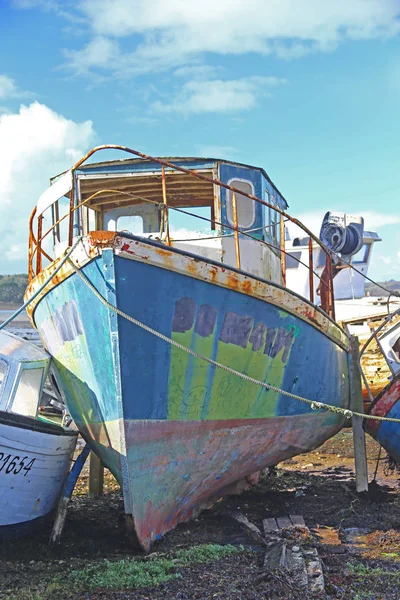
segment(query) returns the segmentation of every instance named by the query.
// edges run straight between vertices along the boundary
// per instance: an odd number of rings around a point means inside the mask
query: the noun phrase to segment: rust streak
[[[90,243],[94,246],[112,246],[116,238],[116,232],[112,231],[90,231],[89,234],[89,239]]]

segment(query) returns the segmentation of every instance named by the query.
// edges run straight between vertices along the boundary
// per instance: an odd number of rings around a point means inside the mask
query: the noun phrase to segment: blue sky
[[[49,177],[67,168],[90,147],[101,143],[119,143],[155,155],[206,155],[219,156],[264,167],[290,204],[289,213],[301,218],[318,233],[320,220],[327,209],[365,215],[366,227],[378,231],[384,241],[376,245],[370,275],[379,280],[400,277],[399,143],[400,139],[400,0],[227,0],[194,2],[187,0],[0,0],[0,273],[26,272],[27,219],[39,195],[47,186]]]

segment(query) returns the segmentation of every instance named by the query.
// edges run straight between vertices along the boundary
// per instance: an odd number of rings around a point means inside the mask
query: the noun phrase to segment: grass
[[[182,577],[179,569],[187,568],[194,564],[204,564],[213,562],[238,552],[244,551],[244,547],[237,547],[230,545],[204,544],[176,551],[167,555],[150,556],[144,558],[138,557],[128,558],[116,561],[111,561],[106,559],[87,565],[84,569],[72,570],[47,582],[41,581],[37,587],[27,587],[14,591],[11,595],[3,596],[4,600],[68,600],[71,596],[76,597],[76,592],[86,592],[100,588],[107,590],[123,590],[153,587],[165,582]]]
[[[181,576],[177,569],[181,567],[187,567],[195,563],[206,563],[215,561],[241,550],[231,545],[222,546],[215,544],[207,544],[177,551],[172,557],[158,557],[147,559],[125,559],[117,561],[105,560],[89,566],[82,570],[76,570],[69,573],[68,580],[82,589],[89,586],[91,589],[102,588],[113,590],[120,589],[151,587]]]
[[[361,563],[352,564],[348,563],[347,566],[348,571],[353,580],[353,590],[355,591],[354,600],[363,600],[380,598],[384,598],[384,594],[388,587],[388,585],[393,586],[400,586],[400,572],[396,571],[391,571],[381,567],[369,567],[368,565]]]

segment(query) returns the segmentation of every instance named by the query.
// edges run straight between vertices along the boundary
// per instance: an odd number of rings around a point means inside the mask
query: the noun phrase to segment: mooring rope
[[[309,404],[312,410],[328,410],[334,413],[340,414],[347,418],[355,416],[367,419],[400,423],[400,419],[378,416],[369,415],[320,402],[308,399],[293,393],[254,378],[229,367],[201,354],[154,329],[129,315],[112,304],[102,295],[86,276],[73,262],[69,257],[68,261],[75,272],[84,282],[100,301],[109,309],[142,329],[181,350],[216,367],[228,372],[244,380],[293,399]]]

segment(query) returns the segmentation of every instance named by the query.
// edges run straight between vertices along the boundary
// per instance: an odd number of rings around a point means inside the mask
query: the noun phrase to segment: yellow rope
[[[367,419],[400,423],[400,419],[394,418],[370,415],[308,399],[284,390],[270,384],[258,380],[220,363],[208,357],[204,356],[182,344],[148,326],[129,315],[107,301],[69,257],[68,260],[72,268],[104,305],[112,311],[153,335],[199,359],[203,360],[242,379],[296,400],[309,404],[312,410],[319,410],[324,409],[342,415],[347,418],[358,416]]]

